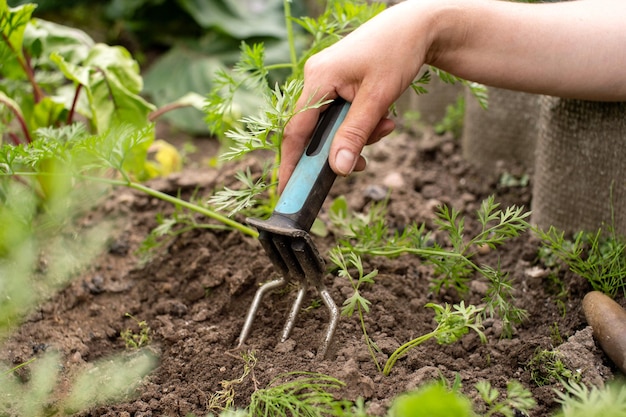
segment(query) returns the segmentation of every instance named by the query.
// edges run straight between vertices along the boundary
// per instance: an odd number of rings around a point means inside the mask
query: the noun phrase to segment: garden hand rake
[[[308,288],[315,287],[330,313],[330,321],[326,334],[318,351],[318,357],[324,357],[331,341],[339,318],[339,310],[322,281],[325,274],[324,262],[308,233],[336,177],[328,162],[328,156],[332,140],[339,126],[344,119],[350,104],[338,98],[322,114],[306,149],[288,182],[270,218],[266,220],[248,219],[248,222],[259,230],[259,239],[271,261],[281,274],[281,278],[263,284],[257,291],[251,305],[239,338],[238,347],[242,346],[250,333],[253,321],[262,299],[267,292],[284,286],[292,282],[299,284],[299,288],[282,333],[281,343],[287,340],[293,328],[296,317]]]

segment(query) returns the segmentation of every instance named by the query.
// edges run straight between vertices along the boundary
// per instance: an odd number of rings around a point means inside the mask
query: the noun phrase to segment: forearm
[[[582,0],[560,3],[530,4],[493,0],[452,0],[439,3],[432,42],[426,55],[426,62],[461,77],[493,86],[566,97],[596,100],[626,100],[626,72],[623,67],[626,62],[626,2],[619,0]]]

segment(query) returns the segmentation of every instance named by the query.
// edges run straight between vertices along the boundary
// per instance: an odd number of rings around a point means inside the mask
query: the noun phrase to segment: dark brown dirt
[[[126,313],[147,322],[152,336],[150,347],[159,357],[159,367],[144,380],[134,399],[82,412],[81,416],[207,416],[209,397],[222,388],[219,382],[240,378],[245,364],[234,347],[257,285],[277,276],[257,241],[237,232],[200,229],[180,235],[155,254],[147,263],[140,265],[136,250],[155,224],[156,213],[172,213],[172,206],[128,190],[119,190],[90,215],[93,223],[105,217],[116,221],[107,250],[82,275],[33,313],[2,347],[0,359],[17,365],[47,349],[57,349],[62,355],[65,375],[96,360],[127,351],[119,334],[127,328],[138,330]],[[264,300],[244,349],[254,351],[258,361],[251,375],[235,386],[235,406],[245,407],[253,391],[283,372],[319,371],[345,381],[346,387],[336,395],[349,399],[364,398],[372,415],[383,415],[394,396],[434,378],[460,376],[465,393],[475,396],[474,383],[485,379],[503,391],[508,380],[518,380],[531,391],[538,403],[531,416],[548,416],[555,410],[555,384],[539,387],[531,379],[527,364],[538,349],[561,348],[566,353],[566,364],[580,371],[586,381],[599,384],[613,377],[614,369],[592,340],[581,311],[581,301],[589,286],[568,272],[559,273],[567,291],[561,298],[536,259],[538,241],[529,233],[477,258],[480,263],[501,264],[514,280],[515,303],[528,311],[528,320],[518,326],[512,338],[501,338],[502,325],[496,318],[485,321],[488,343],[483,345],[473,333],[454,344],[442,347],[432,340],[415,349],[399,361],[389,376],[382,376],[369,355],[357,318],[341,317],[329,358],[317,361],[316,352],[329,319],[325,307],[302,310],[290,339],[280,345],[278,341],[294,291],[267,296]],[[436,205],[449,204],[466,216],[468,232],[477,226],[473,216],[481,201],[492,193],[504,207],[510,204],[530,206],[529,188],[498,187],[496,178],[482,178],[461,159],[457,142],[448,137],[440,137],[427,133],[396,135],[368,149],[369,170],[337,181],[331,196],[345,195],[353,211],[367,211],[373,195],[390,190],[388,213],[390,225],[399,229],[411,222],[426,223],[427,229],[433,229]],[[423,307],[427,302],[456,303],[461,299],[452,289],[433,294],[428,288],[434,272],[416,257],[404,256],[395,259],[371,258],[365,260],[366,271],[379,270],[375,285],[364,288],[363,295],[373,303],[366,317],[367,330],[381,350],[377,357],[381,364],[401,344],[434,329],[433,310]],[[211,155],[202,150],[184,172],[151,184],[171,194],[191,195],[198,186],[200,196],[209,195],[212,189],[229,181],[233,172],[243,166],[259,167],[260,161],[251,159],[217,170],[197,161]],[[324,279],[338,305],[352,292],[347,281],[329,273]],[[476,277],[464,302],[480,304],[487,287],[483,279]],[[333,236],[314,239],[325,256],[335,242]],[[199,145],[214,149],[210,140]],[[324,208],[320,218],[327,219]]]

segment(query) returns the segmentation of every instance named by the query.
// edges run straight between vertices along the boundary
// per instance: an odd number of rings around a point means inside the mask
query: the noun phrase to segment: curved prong
[[[241,347],[249,335],[256,313],[260,305],[262,298],[265,294],[267,292],[273,289],[280,288],[287,284],[287,281],[284,277],[279,279],[273,280],[262,285],[257,291],[253,301],[247,314],[245,322],[239,337],[239,339],[237,347]]]
[[[306,285],[302,284],[297,293],[296,299],[292,305],[289,315],[282,333],[281,342],[285,342],[289,337],[295,323],[296,318],[307,290]]]

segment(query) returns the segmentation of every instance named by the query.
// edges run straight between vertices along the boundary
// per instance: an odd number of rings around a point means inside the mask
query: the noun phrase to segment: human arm
[[[364,168],[364,161],[359,155],[365,145],[376,141],[393,129],[393,122],[386,117],[389,107],[408,87],[424,64],[429,64],[466,79],[498,87],[565,97],[595,100],[626,100],[626,72],[622,69],[626,58],[626,31],[622,23],[626,20],[626,3],[621,0],[582,0],[560,3],[528,4],[491,0],[409,0],[388,9],[366,23],[338,43],[311,57],[304,68],[305,86],[296,108],[302,108],[307,101],[340,97],[352,102],[352,106],[333,143],[329,158],[331,166],[340,176]],[[279,176],[282,188],[290,175],[315,124],[320,110],[310,109],[296,115],[287,126],[283,143]]]

